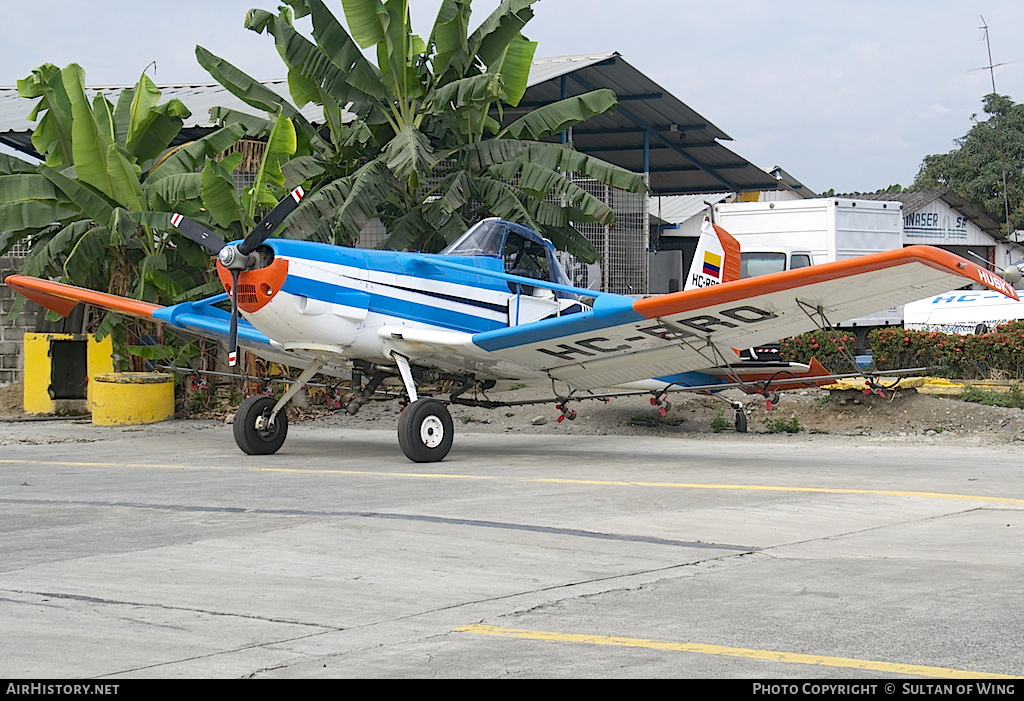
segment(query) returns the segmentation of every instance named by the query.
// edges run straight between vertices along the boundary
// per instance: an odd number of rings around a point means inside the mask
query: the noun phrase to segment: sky
[[[687,0],[539,0],[523,35],[538,43],[537,58],[613,51],[733,138],[724,145],[761,168],[780,166],[814,191],[869,192],[897,183],[909,187],[926,155],[949,152],[971,126],[984,96],[992,91],[988,62],[981,15],[988,25],[994,64],[997,91],[1024,103],[1024,47],[1014,39],[1024,34],[1024,4],[1018,0],[907,0],[691,2]],[[277,4],[248,0],[37,0],[12,7],[0,31],[0,86],[12,86],[40,63],[80,63],[90,86],[132,84],[153,60],[149,75],[159,83],[212,82],[193,56],[198,43],[259,79],[284,78],[285,71],[271,38],[243,29],[245,11],[254,6],[274,11]],[[414,29],[426,39],[435,18],[440,0],[410,0]],[[496,0],[475,0],[471,30],[497,6]],[[328,6],[342,19],[341,0],[327,0]],[[298,21],[300,31],[309,27],[307,19]]]

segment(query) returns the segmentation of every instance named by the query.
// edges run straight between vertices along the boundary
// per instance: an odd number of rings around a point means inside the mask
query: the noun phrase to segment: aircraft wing
[[[929,296],[974,281],[1017,300],[1012,286],[994,274],[949,252],[926,246],[916,246],[639,300],[617,295],[598,296],[593,311],[472,335],[472,342],[496,360],[542,372],[577,389],[588,390],[714,367],[738,359],[735,349],[752,347],[817,329],[822,316],[832,324]]]
[[[131,316],[164,322],[177,328],[203,336],[227,340],[231,315],[213,305],[228,298],[223,294],[199,301],[163,306],[78,287],[21,275],[10,275],[4,281],[11,289],[49,309],[66,317],[78,303],[84,303]],[[239,340],[244,345],[256,349],[271,348],[269,339],[245,320],[239,320]]]

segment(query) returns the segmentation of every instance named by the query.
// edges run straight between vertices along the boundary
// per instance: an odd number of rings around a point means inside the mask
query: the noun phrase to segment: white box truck
[[[903,216],[901,203],[897,201],[879,201],[830,197],[826,198],[769,202],[740,202],[714,205],[715,222],[738,239],[741,247],[742,275],[747,277],[901,248]],[[841,328],[854,331],[858,339],[858,349],[864,349],[868,331],[878,327],[903,324],[902,307],[889,309],[857,319],[831,321]]]

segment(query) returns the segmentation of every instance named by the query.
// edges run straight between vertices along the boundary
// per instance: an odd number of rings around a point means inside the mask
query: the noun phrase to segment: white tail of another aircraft
[[[713,224],[709,217],[705,215],[696,249],[684,288],[686,290],[706,287],[736,280],[740,278],[740,246],[737,240],[722,228]]]

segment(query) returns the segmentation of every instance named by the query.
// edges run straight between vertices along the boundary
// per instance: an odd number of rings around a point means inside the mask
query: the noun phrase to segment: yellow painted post
[[[132,425],[154,423],[174,417],[174,383],[172,375],[163,373],[141,373],[102,373],[97,375],[92,383],[92,422],[96,425]]]
[[[54,414],[57,410],[57,403],[51,395],[51,385],[53,381],[53,362],[51,354],[51,346],[54,341],[86,341],[86,408],[88,409],[92,391],[92,381],[97,374],[114,370],[112,357],[113,353],[112,339],[109,335],[102,340],[97,340],[95,335],[85,335],[66,333],[25,333],[23,338],[24,353],[23,405],[25,413],[36,414]]]
[[[92,411],[92,396],[95,377],[102,373],[114,373],[112,336],[108,335],[101,340],[97,340],[96,334],[88,335],[87,356],[88,377],[87,392],[87,406],[90,412]]]
[[[55,336],[60,340],[73,340],[73,334],[25,333],[23,337],[24,354],[23,406],[25,412],[31,414],[54,414],[54,402],[49,393],[52,373],[52,366],[50,356],[50,342]]]

